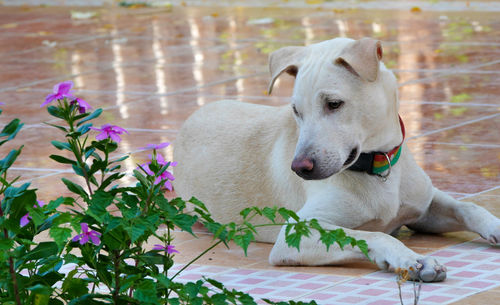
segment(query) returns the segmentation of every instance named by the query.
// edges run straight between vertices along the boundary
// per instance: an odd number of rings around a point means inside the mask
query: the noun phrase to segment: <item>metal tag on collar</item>
[[[383,153],[388,163],[388,166],[387,173],[383,175],[381,174],[375,174],[379,177],[380,177],[383,182],[387,181],[387,179],[391,172],[392,164],[391,166],[391,161],[387,153]]]

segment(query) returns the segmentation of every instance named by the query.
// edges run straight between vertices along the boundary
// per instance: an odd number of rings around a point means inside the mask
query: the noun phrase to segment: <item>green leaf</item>
[[[36,260],[48,257],[52,255],[56,255],[58,252],[58,247],[56,243],[54,242],[40,242],[37,247],[36,247],[25,255],[25,260],[27,261],[32,260]]]
[[[65,178],[61,178],[62,181],[70,191],[84,198],[88,198],[88,195],[84,189],[79,185]]]
[[[127,228],[127,230],[131,239],[131,242],[134,243],[148,230],[148,228],[147,224],[144,223],[144,221],[135,221],[132,226]]]
[[[69,143],[57,141],[53,140],[55,141],[51,141],[51,144],[55,147],[60,150],[65,150],[72,151],[71,149],[71,145]]]
[[[13,247],[14,243],[14,240],[10,239],[6,239],[2,238],[0,240],[0,250],[4,251],[8,251],[9,250]]]
[[[268,219],[273,223],[275,223],[276,214],[277,210],[277,208],[275,205],[273,208],[265,207],[264,208],[262,211],[262,215],[266,217]]]
[[[80,120],[77,124],[77,126],[79,126],[84,123],[90,120],[94,119],[98,117],[102,114],[103,110],[100,108],[98,109],[97,109],[92,113],[84,118],[85,119]]]
[[[243,249],[245,256],[247,256],[247,252],[249,244],[255,239],[254,236],[251,231],[246,231],[245,234],[243,234],[235,235],[233,238],[234,242]]]
[[[364,240],[357,240],[356,243],[356,245],[367,258],[371,261],[371,260],[368,254],[368,246],[366,241]]]
[[[20,153],[21,153],[22,149],[25,146],[21,146],[20,148],[16,150],[16,149],[11,150],[7,156],[4,159],[0,160],[0,174],[3,174],[15,161]]]
[[[47,109],[48,113],[55,117],[59,118],[64,119],[64,114],[58,107],[54,106],[48,106]]]
[[[192,196],[190,200],[189,198],[189,202],[195,205],[203,210],[208,213],[209,212],[204,203],[197,199],[198,198],[193,197]]]
[[[59,227],[51,227],[50,230],[49,234],[54,240],[59,247],[62,248],[66,243],[71,236],[73,231],[69,228]]]
[[[198,217],[194,216],[185,214],[177,214],[172,218],[172,222],[181,229],[190,233],[193,234],[192,230],[192,226],[196,223]]]
[[[133,172],[134,177],[136,177],[143,186],[147,186],[151,184],[146,178],[146,177],[139,172],[139,171],[134,169]]]
[[[109,164],[120,162],[121,162],[129,158],[129,156],[127,155],[122,157],[121,157],[117,159],[115,159],[109,162]]]
[[[89,291],[88,287],[88,283],[84,280],[80,278],[74,278],[73,276],[74,272],[70,277],[69,273],[67,277],[64,281],[62,286],[63,292],[65,292],[69,297],[69,299],[72,299],[87,294]]]
[[[66,128],[62,126],[57,125],[49,123],[47,123],[45,122],[44,124],[54,127],[66,133],[68,133],[68,132],[67,128]]]
[[[77,129],[77,132],[81,134],[79,135],[83,135],[87,133],[90,129],[90,127],[93,125],[90,123],[86,124],[85,124],[81,126]]]
[[[134,298],[141,302],[148,303],[158,304],[158,300],[156,290],[156,283],[151,280],[147,279],[145,279],[138,285],[137,286],[135,291],[134,292]]]
[[[51,155],[48,157],[59,163],[68,164],[77,165],[77,162],[73,160],[71,160],[65,157],[57,155]]]
[[[115,173],[111,175],[104,180],[99,187],[100,190],[104,190],[107,187],[112,183],[115,181],[119,180],[121,178],[126,174],[123,173]]]
[[[49,211],[55,210],[62,204],[70,206],[73,206],[74,199],[70,197],[60,197],[55,200],[50,201],[47,207],[47,210],[51,210]]]
[[[286,220],[288,221],[290,217],[291,218],[298,222],[300,219],[296,214],[294,211],[286,209],[287,208],[279,208],[278,211],[281,216]]]
[[[1,145],[8,141],[13,139],[21,129],[24,125],[25,124],[20,124],[20,120],[16,118],[9,123],[3,128],[1,134],[0,132],[0,137],[3,137],[8,136],[8,138],[1,141],[0,140],[0,145]]]

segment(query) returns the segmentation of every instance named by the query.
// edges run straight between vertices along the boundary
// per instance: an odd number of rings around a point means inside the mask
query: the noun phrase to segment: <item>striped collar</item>
[[[395,165],[398,161],[401,154],[403,144],[405,136],[405,130],[404,123],[399,115],[399,120],[402,133],[403,137],[401,144],[395,147],[389,152],[379,152],[361,153],[359,157],[355,163],[348,168],[348,170],[356,171],[361,172],[365,172],[371,175],[376,175],[386,179],[389,176],[391,167]],[[383,173],[387,171],[384,175]]]

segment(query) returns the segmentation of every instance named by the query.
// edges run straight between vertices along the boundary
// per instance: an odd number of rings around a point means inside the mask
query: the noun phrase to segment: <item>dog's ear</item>
[[[285,72],[295,77],[297,75],[301,60],[304,56],[304,51],[305,47],[297,46],[288,46],[290,47],[285,47],[271,53],[269,57],[269,67],[271,75],[271,79],[268,90],[268,94],[271,94],[274,84],[276,80],[281,74]]]
[[[353,42],[344,48],[340,55],[336,60],[335,63],[343,66],[353,73],[359,76],[363,79],[372,82],[376,80],[379,72],[379,64],[383,54],[382,47],[380,41],[370,38],[363,38]]]

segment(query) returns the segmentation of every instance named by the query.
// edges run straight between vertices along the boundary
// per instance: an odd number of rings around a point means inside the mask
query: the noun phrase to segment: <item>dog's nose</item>
[[[294,159],[291,166],[291,169],[295,172],[300,176],[301,176],[312,171],[314,167],[314,162],[312,159],[305,157],[300,157]]]

